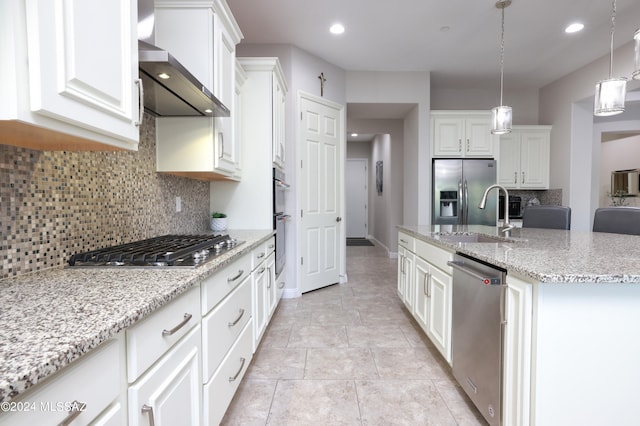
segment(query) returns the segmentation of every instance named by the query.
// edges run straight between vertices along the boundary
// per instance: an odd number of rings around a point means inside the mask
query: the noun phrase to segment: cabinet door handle
[[[140,78],[135,81],[138,88],[138,119],[134,123],[135,127],[140,127],[142,124],[144,113],[144,92],[143,83]]]
[[[408,244],[408,241],[403,240],[405,239],[400,239],[401,242],[407,244]]]
[[[466,139],[466,151],[468,154],[469,150],[470,140],[468,139]]]
[[[192,314],[186,313],[185,312],[183,321],[179,324],[177,325],[173,328],[169,330],[163,330],[162,333],[163,336],[170,336],[174,334],[180,329],[188,322],[189,322],[192,317]]]
[[[219,153],[218,157],[219,159],[223,158],[224,146],[224,139],[223,134],[224,133],[220,132],[218,134],[218,141],[220,150]]]
[[[271,244],[267,247],[270,249],[271,249],[275,248],[275,244]]]
[[[142,407],[142,411],[143,413],[147,413],[149,417],[149,426],[155,426],[155,422],[153,410],[153,407],[149,405],[145,404]]]
[[[260,259],[264,257],[265,257],[265,253],[263,252],[258,255],[257,256],[258,259]]]
[[[241,364],[239,369],[235,375],[231,377],[229,377],[229,382],[232,382],[236,380],[242,371],[244,367],[246,359],[242,357],[239,359],[241,360]]]
[[[261,274],[265,271],[265,267],[263,267],[259,270],[258,274]]]
[[[524,185],[525,181],[525,173],[523,170],[522,175],[522,182]]]
[[[271,267],[267,267],[268,274],[269,278],[267,288],[270,289],[272,285],[272,280]]]
[[[517,172],[514,172],[514,184],[517,184]]]
[[[424,292],[428,299],[429,298],[431,297],[430,285],[431,281],[431,275],[430,273],[426,273],[425,275],[424,284],[425,291]]]
[[[233,327],[238,324],[238,323],[244,315],[245,311],[244,309],[240,309],[239,311],[239,315],[233,322],[229,322],[228,325],[228,327]]]
[[[68,415],[58,426],[67,426],[71,424],[86,408],[86,403],[84,403],[74,400],[71,408]]]
[[[283,289],[285,286],[285,282],[281,282],[278,284],[278,288],[280,289]]]
[[[227,282],[230,283],[234,282],[242,276],[244,272],[244,270],[239,270],[237,275],[233,277],[227,279]]]
[[[459,144],[458,151],[461,152],[462,150],[462,142],[460,138],[459,140]]]

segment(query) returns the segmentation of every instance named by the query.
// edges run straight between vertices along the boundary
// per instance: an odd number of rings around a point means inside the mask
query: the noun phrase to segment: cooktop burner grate
[[[85,252],[72,255],[68,262],[70,266],[196,266],[234,247],[240,243],[226,235],[165,235],[157,237]]]

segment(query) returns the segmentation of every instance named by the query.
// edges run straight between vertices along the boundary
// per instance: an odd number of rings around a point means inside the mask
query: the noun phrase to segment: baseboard
[[[387,253],[389,258],[394,259],[396,259],[398,256],[397,252],[394,252],[390,251],[388,247],[374,237],[370,235],[367,239],[374,241],[375,245],[380,247],[384,249]]]
[[[283,299],[290,299],[297,298],[301,297],[301,293],[296,289],[289,289],[285,288],[283,291],[282,296]]]

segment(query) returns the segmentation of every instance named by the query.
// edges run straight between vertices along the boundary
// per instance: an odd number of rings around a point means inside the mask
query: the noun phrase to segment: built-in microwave
[[[628,196],[636,196],[640,195],[640,169],[632,169],[630,170],[625,170],[613,171],[611,175],[611,194],[614,196],[619,194],[621,195],[625,194]]]

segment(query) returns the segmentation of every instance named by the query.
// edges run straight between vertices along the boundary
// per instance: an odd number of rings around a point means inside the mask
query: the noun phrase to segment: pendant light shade
[[[635,65],[634,70],[632,74],[632,78],[636,80],[640,80],[640,29],[637,29],[634,35],[635,47]]]
[[[596,84],[594,108],[594,116],[609,116],[618,114],[624,112],[625,108],[626,86],[627,79],[623,77],[619,78],[612,78],[615,22],[616,8],[616,0],[613,0],[612,6],[611,25],[610,57],[609,78],[601,81]]]
[[[492,109],[492,128],[491,133],[499,135],[502,134],[510,133],[512,129],[512,108],[509,106],[500,106]]]
[[[496,107],[492,109],[492,126],[491,133],[499,135],[502,134],[510,133],[512,129],[512,107],[503,105],[503,87],[504,65],[504,9],[513,3],[511,0],[500,0],[494,5],[501,10],[501,35],[500,58],[500,106]]]

